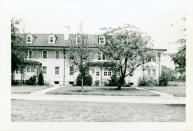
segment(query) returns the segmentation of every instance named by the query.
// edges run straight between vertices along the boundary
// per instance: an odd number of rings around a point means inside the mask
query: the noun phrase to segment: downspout
[[[63,86],[65,86],[65,49],[63,49],[63,53],[64,63],[64,68],[63,69],[64,71],[63,74],[64,72],[63,77]]]
[[[100,69],[101,79],[101,87],[102,85],[102,67],[100,65]]]
[[[158,52],[159,64],[159,76],[158,81],[158,85],[160,85],[160,72],[161,74],[160,61],[161,54],[162,53]]]

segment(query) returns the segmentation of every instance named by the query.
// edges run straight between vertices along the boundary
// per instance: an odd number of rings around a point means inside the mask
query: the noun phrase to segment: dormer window
[[[26,40],[27,43],[32,43],[32,35],[27,35]]]
[[[104,36],[100,36],[98,39],[98,43],[101,44],[105,44],[105,37]]]
[[[76,44],[81,44],[82,40],[82,37],[79,35],[77,35],[76,38]]]
[[[50,35],[48,41],[50,43],[55,43],[55,36],[54,35]]]

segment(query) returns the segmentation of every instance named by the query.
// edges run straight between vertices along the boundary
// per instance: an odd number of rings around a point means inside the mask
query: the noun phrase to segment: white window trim
[[[47,66],[45,66],[42,67],[42,72],[43,74],[47,74]],[[44,68],[45,67],[45,68],[46,69],[44,73]]]
[[[47,50],[43,50],[42,53],[42,59],[48,59],[48,51]],[[43,52],[46,51],[47,53],[47,58],[43,58]]]
[[[108,71],[104,71],[103,74],[105,76],[108,76]],[[105,74],[106,74],[107,75],[105,75]]]
[[[57,57],[57,52],[58,52],[58,58],[56,57],[56,59],[61,59],[60,58],[60,51],[58,51],[55,52]]]
[[[75,72],[74,67],[75,66],[70,66],[69,69],[69,75],[72,76],[73,76]],[[73,70],[74,71],[71,71],[71,67]],[[71,73],[72,73],[72,74],[71,75]]]
[[[54,35],[49,35],[48,39],[48,43],[53,44],[54,44],[56,39]],[[53,37],[53,42],[50,41],[50,38]]]
[[[34,51],[30,50],[28,50],[27,54],[27,58],[29,58],[30,59],[33,58],[33,52]],[[30,58],[30,51],[32,52],[32,57]]]
[[[99,51],[97,60],[99,61],[106,61],[107,59],[106,55],[101,52],[100,53]],[[105,59],[103,59],[103,54],[104,56]],[[99,55],[101,59],[99,60]]]
[[[111,76],[112,76],[112,72],[110,71],[108,71],[108,76]],[[110,75],[109,74],[110,72]]]
[[[33,43],[32,42],[32,35],[27,35],[26,38],[26,43]],[[28,41],[28,37],[30,37],[31,41],[29,42]]]
[[[78,43],[78,38],[82,38],[81,37],[80,35],[76,35],[76,44],[80,44],[82,43]]]
[[[60,68],[61,67],[57,66],[55,68],[55,75],[59,75],[60,73]],[[57,69],[56,71],[57,68],[58,70],[58,74],[56,74]]]
[[[100,75],[100,72],[98,71],[96,71],[96,76],[101,76]],[[97,75],[97,74],[98,74],[99,75]]]
[[[97,37],[99,38],[99,42],[98,40],[99,44],[104,44],[105,44],[105,38],[106,37],[102,36]],[[100,38],[103,38],[104,40],[104,42],[102,43],[101,43]]]

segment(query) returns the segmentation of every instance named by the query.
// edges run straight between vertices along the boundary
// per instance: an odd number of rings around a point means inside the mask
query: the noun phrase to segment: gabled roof
[[[64,39],[64,34],[29,34],[32,35],[32,43],[27,43],[26,40],[27,35],[30,35],[28,34],[19,34],[19,36],[23,38],[24,42],[20,43],[23,44],[24,44],[28,46],[36,46],[45,47],[43,46],[49,47],[47,46],[54,47],[62,47],[69,46],[73,44],[75,44],[76,40],[76,38],[77,34],[71,34],[69,35],[69,39],[67,40]],[[89,34],[88,37],[88,44],[92,46],[98,45],[98,38],[100,35],[93,34]],[[48,39],[50,35],[54,35],[56,38],[56,39],[55,43],[50,43],[49,44]]]
[[[72,44],[76,44],[75,41],[76,43],[76,38],[77,34],[70,34],[68,40],[65,40],[64,38],[64,34],[19,34],[19,36],[23,38],[24,41],[19,44],[24,44],[28,46],[28,47],[43,48],[47,47],[48,48],[52,48],[56,47],[54,48],[68,47],[72,45]],[[95,47],[93,48],[98,47],[102,45],[98,43],[98,38],[102,35],[96,34],[89,34],[87,35],[88,39],[88,43],[89,47]],[[50,35],[54,35],[56,38],[55,43],[49,43],[49,37]],[[32,43],[27,43],[26,40],[27,35],[32,35]],[[152,50],[167,51],[166,49],[153,49],[152,47],[151,51]]]

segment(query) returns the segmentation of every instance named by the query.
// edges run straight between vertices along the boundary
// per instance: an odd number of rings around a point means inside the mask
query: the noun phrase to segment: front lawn
[[[91,87],[86,86],[85,88],[84,86],[84,95],[96,95],[113,96],[158,96],[160,95],[147,90],[140,90],[135,88],[127,87],[123,87],[122,90],[116,90],[117,87],[97,87],[89,86]],[[51,94],[68,95],[79,95],[83,94],[81,92],[81,87],[77,86],[64,86],[66,87],[62,87],[47,93],[47,94]]]
[[[186,95],[186,88],[184,87],[173,87],[170,86],[166,87],[147,87],[147,89],[158,91],[166,93],[172,94],[177,97],[185,97]]]
[[[183,104],[179,104],[175,105],[171,104],[167,105],[168,104],[138,104],[120,103],[86,102],[76,102],[70,101],[72,102],[64,101],[38,101],[16,100],[12,100],[11,111],[11,120],[14,122],[185,122],[185,110],[186,106]]]
[[[26,86],[27,85],[23,86],[12,86],[11,89],[11,93],[22,94],[30,94],[31,92],[43,89],[49,88],[52,86],[28,86],[30,85]]]

